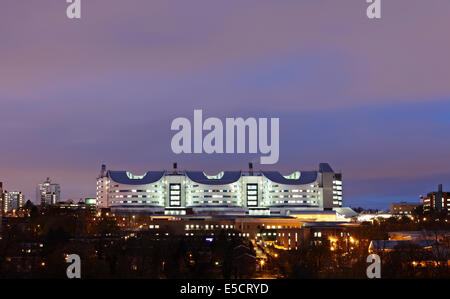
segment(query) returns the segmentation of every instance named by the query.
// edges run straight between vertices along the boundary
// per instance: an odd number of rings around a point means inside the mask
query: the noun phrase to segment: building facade
[[[0,182],[0,206],[1,212],[0,210],[0,215],[1,217],[4,213],[4,207],[3,209],[4,205],[5,197],[5,193],[3,189],[3,184],[4,183]]]
[[[7,192],[5,191],[6,196],[5,197],[5,203],[4,210],[5,212],[9,212],[16,211],[23,207],[24,201],[24,196],[22,192],[18,191]]]
[[[96,205],[96,200],[92,198],[84,198],[86,199],[81,199],[77,202],[72,200],[66,201],[60,201],[55,204],[48,207],[48,212],[55,214],[62,214],[66,215],[69,214],[73,215],[82,212],[87,212],[93,215],[97,212]]]
[[[173,171],[150,171],[142,175],[135,175],[126,171],[115,171],[107,170],[105,165],[102,165],[101,173],[97,179],[97,205],[101,208],[108,208],[120,212],[129,211],[171,215],[202,214],[265,215],[288,215],[292,212],[301,211],[322,211],[342,207],[342,174],[334,172],[332,168],[326,163],[320,163],[318,171],[297,171],[289,175],[284,175],[275,171],[269,171],[253,172],[251,164],[249,171],[223,171],[215,175],[208,175],[201,171],[177,171],[175,163]]]
[[[41,184],[40,183],[37,187],[36,194],[36,198],[37,202],[40,202],[42,206],[55,204],[60,201],[60,195],[61,189],[59,184],[53,183],[51,181],[48,177],[46,181]]]
[[[24,197],[23,193],[19,191],[15,191],[9,192],[3,189],[3,185],[0,181],[0,188],[1,212],[5,215],[14,211],[16,211],[23,207],[24,201]]]
[[[450,192],[443,192],[442,189],[442,184],[438,184],[438,191],[429,193],[426,195],[428,196],[423,199],[424,205],[424,212],[429,212],[436,211],[440,212],[445,211],[449,212],[448,211],[450,208]]]
[[[422,204],[417,203],[413,203],[401,202],[399,203],[391,203],[390,208],[390,213],[394,215],[398,215],[402,216],[403,215],[407,216],[412,215],[413,210]]]

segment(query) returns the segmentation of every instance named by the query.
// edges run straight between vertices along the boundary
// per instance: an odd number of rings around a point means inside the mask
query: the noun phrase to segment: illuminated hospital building
[[[254,171],[250,162],[248,172],[238,171],[223,171],[215,175],[208,175],[201,171],[178,171],[175,162],[173,171],[149,171],[142,175],[136,175],[126,171],[117,171],[107,170],[105,165],[102,165],[101,173],[97,179],[97,203],[99,208],[109,208],[113,211],[120,213],[146,213],[160,215],[185,215],[189,214],[212,215],[250,215],[287,216],[297,213],[328,211],[342,207],[342,177],[340,173],[335,173],[328,163],[320,163],[318,170],[312,171],[297,171],[289,175],[283,175],[276,171]]]

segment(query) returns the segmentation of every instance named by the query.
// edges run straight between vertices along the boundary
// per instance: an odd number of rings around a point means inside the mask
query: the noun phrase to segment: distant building
[[[16,211],[23,206],[24,200],[24,195],[19,191],[15,191],[9,192],[3,189],[3,185],[1,181],[0,184],[0,197],[1,203],[0,205],[2,214],[4,215],[14,210]]]
[[[275,230],[273,225],[271,230],[270,227],[266,227],[266,231],[261,233],[263,240],[267,240],[269,234],[269,239],[271,231],[273,236],[277,239],[274,243],[274,248],[288,250],[302,248],[310,245],[317,246],[329,244],[331,250],[335,249],[338,241],[346,241],[351,246],[350,244],[355,244],[357,241],[353,231],[359,227],[359,224],[353,223],[348,223],[336,221],[321,221],[319,222],[302,222],[301,227],[285,226]]]
[[[423,230],[421,231],[406,231],[388,232],[389,240],[402,241],[407,240],[405,241],[428,240],[433,240],[435,241],[450,244],[450,231],[443,230],[439,231],[431,231]]]
[[[4,183],[0,182],[0,205],[1,209],[0,214],[0,218],[3,214],[3,209],[4,197],[3,184]]]
[[[357,216],[357,221],[360,222],[373,222],[374,220],[387,219],[393,217],[393,215],[389,213],[381,212],[374,214],[361,214]]]
[[[424,198],[424,212],[438,211],[447,211],[450,207],[450,192],[443,192],[442,189],[442,184],[438,184],[438,191],[436,192],[432,192],[427,194],[427,197]]]
[[[9,193],[5,190],[3,190],[2,193],[2,201],[1,208],[3,215],[4,215],[10,211],[10,202]]]
[[[91,205],[96,206],[96,198],[85,198],[84,201],[86,205]]]
[[[388,252],[398,250],[404,250],[410,248],[415,248],[424,250],[428,250],[432,249],[432,246],[437,243],[432,240],[371,240],[369,247],[369,252],[371,253]]]
[[[74,202],[71,200],[63,202],[63,201],[58,202],[50,207],[50,211],[67,212],[75,212],[88,211],[94,213],[95,213],[96,209],[96,205],[91,203],[89,203],[85,200],[81,200],[78,202]]]
[[[45,182],[37,186],[36,197],[37,202],[41,202],[41,205],[53,205],[60,201],[60,193],[61,189],[59,184],[51,183],[50,179],[48,177]]]
[[[7,209],[4,211],[9,212],[10,212],[14,210],[16,211],[23,207],[24,203],[24,196],[22,192],[18,191],[14,191],[10,192],[4,192],[8,195],[6,195],[7,201]]]
[[[421,205],[422,204],[417,203],[413,203],[402,202],[398,203],[391,203],[390,208],[390,213],[394,215],[411,215],[413,210],[417,207]]]

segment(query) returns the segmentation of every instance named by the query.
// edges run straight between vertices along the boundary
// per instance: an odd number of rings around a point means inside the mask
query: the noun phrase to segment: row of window
[[[317,196],[309,195],[275,195],[273,196],[269,196],[269,198],[274,198],[272,199],[281,198],[308,198],[315,199],[319,198]]]
[[[110,193],[142,193],[162,193],[162,190],[152,190],[146,189],[148,190],[111,190]]]
[[[159,195],[152,195],[154,196],[146,195],[113,195],[112,198],[163,198]]]
[[[214,229],[220,229],[218,228],[225,229],[233,229],[236,227],[233,225],[216,225],[210,224],[212,225],[207,224],[203,226],[204,225],[200,225],[196,224],[197,225],[192,224],[190,225],[185,225],[185,230],[196,230],[207,229],[205,230]]]
[[[212,204],[210,203],[215,204],[237,204],[237,202],[235,201],[202,201],[204,202],[196,201],[191,202],[194,204]]]
[[[237,195],[233,196],[229,195],[205,195],[201,196],[195,195],[197,196],[190,196],[193,198],[237,198]]]
[[[126,201],[112,201],[112,204],[156,204],[158,205],[163,204],[159,201],[149,201],[143,200],[139,201],[131,200],[133,201],[128,201],[124,200]]]
[[[318,190],[308,190],[310,189],[303,190],[291,189],[293,190],[288,190],[284,189],[286,190],[271,190],[268,192],[273,193],[305,193],[317,193],[320,191]]]
[[[300,203],[315,205],[317,204],[317,201],[313,201],[299,200],[280,200],[278,201],[271,201],[273,205],[274,204],[302,204]]]

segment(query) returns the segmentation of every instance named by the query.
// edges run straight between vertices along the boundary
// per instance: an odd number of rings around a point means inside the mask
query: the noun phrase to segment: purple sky
[[[316,169],[319,162],[328,162],[344,175],[344,205],[386,209],[391,201],[418,201],[418,196],[435,189],[439,182],[450,191],[450,17],[450,2],[446,0],[407,0],[383,1],[382,21],[369,21],[365,15],[365,0],[223,0],[219,1],[203,0],[82,0],[82,20],[76,21],[65,18],[65,0],[2,0],[0,7],[0,179],[8,190],[22,190],[28,198],[34,199],[35,186],[48,176],[61,185],[63,199],[91,196],[95,195],[95,179],[103,162],[111,169],[125,169],[138,174],[148,170],[170,169],[172,162],[177,161],[181,169],[204,169],[212,173],[225,169],[245,169],[248,161],[258,161],[259,155],[174,155],[170,148],[170,123],[176,116],[192,117],[194,108],[204,109],[204,117],[280,117],[280,161],[264,168],[290,172],[300,169]]]

